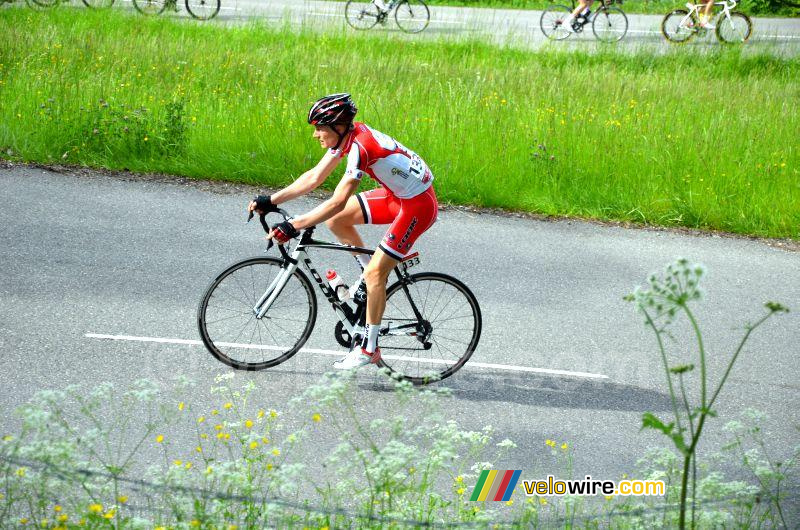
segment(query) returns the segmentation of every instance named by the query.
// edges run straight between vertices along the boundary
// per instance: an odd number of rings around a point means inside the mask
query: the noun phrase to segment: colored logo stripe
[[[483,470],[480,476],[471,496],[470,501],[508,501],[510,498],[519,480],[521,474],[521,470]]]

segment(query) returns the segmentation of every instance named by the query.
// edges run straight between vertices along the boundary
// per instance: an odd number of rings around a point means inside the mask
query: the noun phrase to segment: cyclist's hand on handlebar
[[[249,217],[252,217],[253,213],[265,214],[278,211],[278,206],[272,203],[271,196],[259,195],[248,204],[248,209]]]
[[[291,239],[296,237],[299,235],[299,231],[288,221],[284,221],[275,225],[270,233],[267,237],[268,240],[273,239],[279,244],[283,245]]]

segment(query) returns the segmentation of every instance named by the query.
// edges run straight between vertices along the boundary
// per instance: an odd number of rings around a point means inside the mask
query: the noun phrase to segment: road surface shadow
[[[448,388],[456,399],[475,402],[492,401],[547,407],[599,410],[634,411],[638,412],[671,410],[671,403],[669,394],[635,386],[616,383],[606,380],[593,380],[573,377],[536,374],[523,374],[503,376],[493,373],[464,372],[430,386],[433,388]],[[375,378],[371,385],[365,381],[359,385],[365,390],[382,391],[392,391],[392,382]]]

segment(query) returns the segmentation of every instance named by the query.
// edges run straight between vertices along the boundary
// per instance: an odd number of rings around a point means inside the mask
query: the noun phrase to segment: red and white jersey
[[[354,122],[354,128],[347,141],[339,150],[330,150],[333,155],[341,157],[347,156],[347,166],[345,175],[358,180],[366,173],[397,197],[403,199],[415,197],[425,192],[432,184],[433,176],[427,165],[418,155],[387,135],[375,130],[360,122]]]

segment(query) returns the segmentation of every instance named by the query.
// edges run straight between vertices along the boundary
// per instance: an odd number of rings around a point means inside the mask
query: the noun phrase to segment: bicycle
[[[209,20],[215,17],[218,13],[221,7],[221,0],[185,0],[185,5],[186,9],[193,18],[200,20]],[[146,16],[159,15],[168,8],[176,12],[178,11],[177,0],[133,0],[134,7],[142,14]]]
[[[619,41],[626,35],[628,27],[628,20],[621,8],[612,5],[616,3],[621,4],[623,0],[599,0],[601,6],[593,14],[591,11],[582,13],[574,18],[571,25],[573,32],[577,34],[583,32],[584,26],[591,21],[593,33],[598,40],[609,43]],[[540,20],[540,27],[544,35],[551,40],[562,40],[568,38],[572,33],[563,28],[562,24],[564,20],[575,8],[575,0],[572,0],[572,9],[564,5],[554,4],[547,8],[542,14]]]
[[[296,354],[308,340],[316,322],[317,302],[313,284],[303,269],[310,275],[339,319],[333,330],[336,342],[348,350],[360,342],[364,331],[367,293],[362,279],[353,288],[352,302],[342,301],[314,267],[308,253],[312,248],[372,255],[374,250],[313,239],[315,227],[307,227],[290,253],[284,245],[278,245],[282,257],[262,256],[245,259],[226,268],[211,283],[200,301],[197,317],[201,340],[213,356],[228,366],[244,370],[259,370],[275,366],[286,361]],[[387,369],[392,377],[421,385],[449,377],[467,362],[479,342],[482,324],[480,308],[475,297],[466,285],[452,276],[433,272],[409,273],[410,269],[420,263],[419,254],[413,253],[400,262],[394,270],[397,280],[387,288],[387,302],[380,333],[381,359],[377,366]],[[271,232],[263,214],[259,218],[264,231]],[[291,219],[285,210],[278,211],[285,221]],[[274,245],[270,239],[266,252]]]
[[[390,13],[393,8],[396,23],[401,30],[408,33],[418,33],[422,31],[428,26],[430,19],[430,12],[424,0],[392,0],[386,7],[385,11],[379,9],[374,2],[366,0],[349,0],[345,7],[345,17],[348,24],[355,29],[360,30],[369,29],[379,23],[385,25]]]
[[[703,37],[709,29],[701,25],[701,11],[705,4],[694,4],[689,1],[686,5],[688,9],[677,9],[665,15],[661,25],[662,34],[668,41],[678,43],[686,42],[695,36]],[[737,5],[737,0],[723,0],[713,4],[722,6],[722,12],[716,16],[716,36],[719,41],[725,43],[742,43],[748,40],[752,32],[752,23],[749,17],[742,12],[732,11]]]
[[[63,2],[67,2],[70,0],[26,0],[26,4],[31,8],[37,10],[44,8],[53,8]],[[89,8],[96,9],[102,9],[111,7],[115,0],[82,0],[84,5]],[[0,4],[7,3],[13,3],[15,0],[0,0]]]

